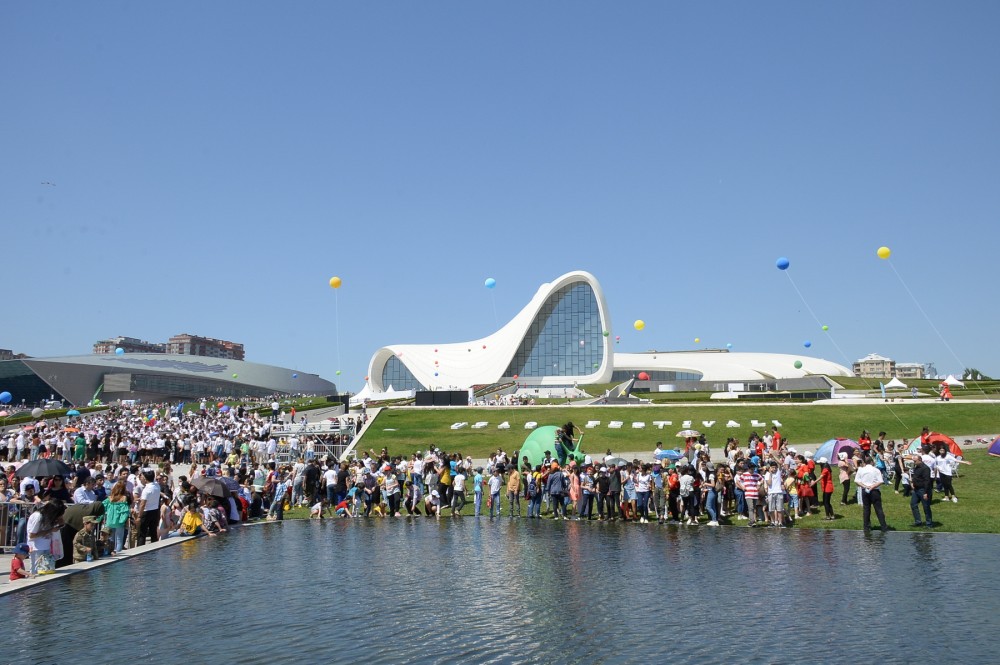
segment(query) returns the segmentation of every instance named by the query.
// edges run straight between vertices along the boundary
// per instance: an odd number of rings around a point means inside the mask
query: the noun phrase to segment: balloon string
[[[335,332],[336,338],[337,360],[337,370],[341,371],[340,337],[339,332],[339,295],[335,289]]]
[[[495,299],[495,295],[491,290],[491,297],[494,315],[495,323],[495,330],[499,330],[499,322],[496,305]]]
[[[785,270],[786,276],[801,300],[814,319],[817,325],[822,328],[824,324],[820,320],[804,297],[791,275]],[[826,334],[837,351],[841,356],[847,366],[851,366],[853,364],[841,348],[832,334],[827,329]],[[888,402],[884,402],[885,407],[888,409],[905,430],[908,427],[895,411],[891,407]],[[874,387],[867,381],[865,377],[860,377],[864,383],[866,387],[869,391],[873,391]]]
[[[966,366],[957,355],[927,313],[890,260],[887,262],[902,286],[932,329],[958,364],[964,369]],[[991,401],[985,391],[977,381],[970,375],[970,379],[985,397]]]

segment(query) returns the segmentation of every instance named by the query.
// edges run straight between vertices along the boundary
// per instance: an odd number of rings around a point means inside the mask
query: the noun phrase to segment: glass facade
[[[142,374],[132,374],[131,391],[136,393],[162,395],[168,397],[181,397],[195,395],[237,395],[251,397],[266,397],[275,393],[273,389],[256,387],[217,379],[185,376]]]
[[[383,389],[387,390],[391,386],[396,390],[424,390],[425,388],[413,375],[410,371],[396,356],[392,356],[385,365],[382,372],[382,383]]]
[[[651,371],[645,370],[648,375],[650,381],[662,381],[666,382],[681,381],[700,381],[703,375],[699,373],[658,370]],[[637,378],[641,370],[615,370],[612,374],[611,382],[623,382],[633,378]]]
[[[19,360],[0,361],[0,391],[9,391],[12,395],[12,399],[9,405],[0,405],[0,410],[6,410],[12,412],[21,405],[33,405],[41,403],[53,396],[57,399],[64,398],[40,377],[35,374],[29,367]]]
[[[604,337],[596,295],[589,284],[576,282],[561,288],[546,301],[531,325],[505,373],[506,377],[518,377],[585,376],[595,373],[604,360]]]

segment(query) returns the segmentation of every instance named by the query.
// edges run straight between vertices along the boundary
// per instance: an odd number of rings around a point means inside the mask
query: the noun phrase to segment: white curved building
[[[652,382],[695,381],[747,381],[798,378],[813,374],[852,376],[850,369],[823,359],[777,354],[719,351],[613,353],[613,330],[604,294],[594,275],[577,270],[541,286],[528,304],[500,330],[484,338],[462,343],[436,344],[403,344],[386,346],[376,351],[369,364],[368,385],[373,392],[382,392],[391,387],[398,390],[425,389],[461,389],[515,379],[522,384],[542,386],[605,383],[633,377],[645,371]]]
[[[484,338],[462,343],[413,345],[403,344],[384,347],[374,353],[369,365],[368,380],[373,392],[380,392],[391,386],[396,389],[461,388],[495,383],[507,378],[537,385],[565,385],[575,383],[597,383],[609,381],[613,370],[611,349],[612,333],[607,307],[599,283],[590,273],[576,271],[564,275],[553,282],[541,285],[532,300],[508,323],[498,331]]]

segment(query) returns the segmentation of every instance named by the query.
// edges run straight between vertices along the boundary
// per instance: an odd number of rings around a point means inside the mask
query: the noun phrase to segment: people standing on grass
[[[862,493],[863,517],[863,528],[867,533],[871,528],[871,513],[874,508],[882,531],[887,532],[888,528],[883,511],[880,488],[883,483],[882,473],[876,468],[872,459],[868,454],[862,457],[862,463],[855,475],[854,482]]]
[[[817,461],[821,469],[819,480],[819,484],[822,494],[822,499],[825,515],[823,519],[827,521],[835,520],[835,516],[831,502],[831,498],[834,491],[834,485],[832,477],[832,473],[827,458],[821,457]]]
[[[911,498],[910,505],[913,518],[913,525],[918,527],[922,525],[917,505],[923,506],[924,524],[928,529],[933,527],[931,500],[933,483],[930,467],[926,464],[922,455],[913,455],[911,459],[913,464],[910,474]]]

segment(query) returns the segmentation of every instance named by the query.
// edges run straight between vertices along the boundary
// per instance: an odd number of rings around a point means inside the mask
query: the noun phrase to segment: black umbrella
[[[16,470],[16,475],[21,478],[30,477],[35,478],[39,477],[60,476],[66,476],[74,473],[74,469],[57,459],[51,458],[40,458],[24,464]]]
[[[226,498],[230,496],[230,489],[221,479],[212,477],[198,477],[191,481],[191,484],[201,492],[208,495],[222,498]]]

